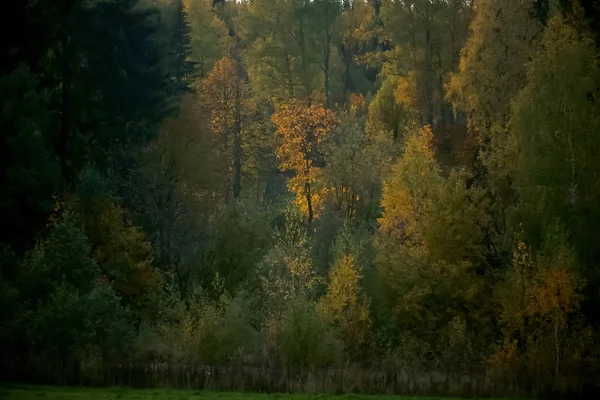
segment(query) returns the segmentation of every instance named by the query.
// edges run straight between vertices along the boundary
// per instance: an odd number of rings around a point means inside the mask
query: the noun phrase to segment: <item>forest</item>
[[[600,391],[600,116],[600,4],[593,0],[108,0],[22,0],[3,3],[0,80],[0,381],[80,385],[155,385],[236,390],[414,393],[588,397]]]

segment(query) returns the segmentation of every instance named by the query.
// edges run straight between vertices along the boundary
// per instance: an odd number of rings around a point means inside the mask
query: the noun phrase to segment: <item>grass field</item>
[[[142,400],[146,399],[165,400],[414,400],[460,400],[456,398],[428,397],[394,396],[330,395],[286,394],[236,393],[176,390],[150,389],[139,390],[126,388],[114,388],[98,389],[71,387],[67,388],[58,387],[12,385],[10,386],[0,386],[0,400],[80,400],[86,399],[95,400]]]

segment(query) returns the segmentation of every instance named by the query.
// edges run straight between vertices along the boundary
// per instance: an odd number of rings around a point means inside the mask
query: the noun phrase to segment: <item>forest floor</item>
[[[0,387],[0,400],[109,400],[143,400],[147,399],[164,400],[461,400],[457,398],[444,397],[390,396],[381,395],[377,396],[357,395],[350,394],[346,395],[322,395],[300,394],[271,394],[243,392],[239,393],[227,392],[215,392],[186,390],[152,389],[109,388],[101,389],[74,387],[54,387],[46,386],[6,385]]]

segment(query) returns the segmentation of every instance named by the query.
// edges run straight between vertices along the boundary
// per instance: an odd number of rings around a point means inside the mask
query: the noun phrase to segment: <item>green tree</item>
[[[55,157],[52,140],[47,133],[51,126],[51,108],[41,86],[40,78],[26,65],[21,65],[14,70],[2,75],[0,79],[0,129],[3,133],[0,148],[0,183],[3,188],[2,200],[0,200],[0,216],[10,229],[0,229],[0,243],[13,245],[18,252],[22,252],[32,244],[34,233],[43,226],[52,210],[53,195],[61,186],[60,166]],[[5,265],[5,271],[9,272],[9,266]]]
[[[47,237],[28,252],[23,263],[19,283],[28,308],[26,318],[27,334],[31,344],[38,353],[57,358],[63,368],[81,361],[84,356],[99,356],[106,360],[120,355],[131,343],[133,336],[129,311],[122,306],[120,299],[111,288],[101,281],[101,270],[91,255],[92,248],[85,234],[79,227],[75,216],[67,212],[62,215]]]
[[[219,18],[213,6],[213,0],[186,0],[185,3],[191,30],[190,34],[191,40],[192,59],[198,63],[198,75],[204,79],[212,69],[215,62],[222,58],[230,44],[230,38],[226,24]]]
[[[518,151],[517,170],[517,187],[522,203],[521,212],[529,239],[535,245],[540,242],[541,236],[545,230],[545,221],[551,224],[558,219],[564,224],[581,250],[586,251],[596,248],[585,238],[598,220],[598,213],[593,211],[597,201],[598,183],[596,178],[599,172],[594,153],[599,144],[595,133],[600,125],[599,110],[595,98],[600,79],[600,71],[595,60],[597,54],[592,37],[584,23],[574,18],[568,20],[558,14],[550,20],[542,38],[541,48],[528,67],[527,84],[515,100],[511,125]]]
[[[379,212],[379,203],[383,178],[387,176],[394,150],[392,140],[386,132],[375,132],[367,135],[364,128],[364,120],[356,115],[349,114],[343,116],[338,127],[328,140],[324,172],[329,188],[326,207],[334,211],[342,218],[360,221],[371,221]]]
[[[395,92],[398,85],[398,79],[394,77],[387,77],[377,92],[373,100],[369,105],[367,121],[367,130],[374,133],[382,131],[391,133],[393,138],[402,140],[407,125],[411,122],[410,113],[402,103],[397,102]]]
[[[171,54],[173,75],[176,83],[176,87],[179,92],[184,92],[189,91],[197,69],[197,63],[191,60],[192,54],[191,33],[192,29],[190,25],[186,6],[183,0],[174,0],[171,6],[172,19],[171,36],[169,47]]]

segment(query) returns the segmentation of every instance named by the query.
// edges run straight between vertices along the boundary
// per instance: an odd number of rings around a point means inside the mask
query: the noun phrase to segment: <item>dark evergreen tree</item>
[[[174,0],[171,6],[172,10],[173,20],[170,45],[170,58],[171,66],[176,85],[175,87],[178,93],[190,92],[190,84],[196,75],[197,67],[197,63],[191,60],[192,49],[191,46],[191,30],[186,9],[183,0]]]

